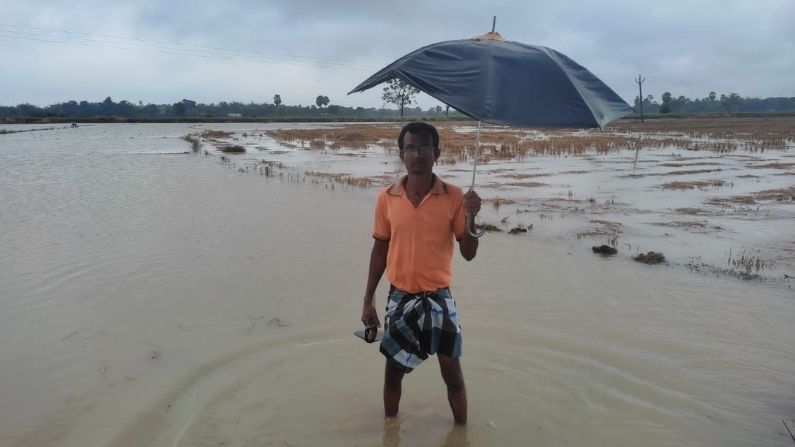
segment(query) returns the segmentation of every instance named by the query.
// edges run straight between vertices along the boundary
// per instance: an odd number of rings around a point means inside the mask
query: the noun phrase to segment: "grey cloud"
[[[223,53],[227,58],[186,56],[0,38],[0,58],[15,69],[0,71],[0,84],[14,87],[0,90],[0,105],[27,101],[44,104],[66,99],[99,98],[109,95],[148,102],[171,102],[186,97],[202,100],[269,100],[277,91],[289,102],[309,104],[318,93],[330,96],[334,104],[380,106],[377,92],[346,97],[345,92],[381,66],[418,47],[441,40],[473,37],[489,30],[492,15],[498,15],[497,29],[507,39],[554,47],[595,72],[629,102],[637,89],[632,79],[640,73],[648,78],[643,90],[658,97],[666,90],[677,96],[702,97],[712,90],[720,93],[734,91],[746,96],[795,96],[795,84],[790,79],[795,69],[795,3],[790,0],[757,1],[717,0],[650,2],[607,0],[599,2],[454,1],[422,2],[414,0],[399,3],[359,0],[340,1],[300,0],[280,2],[152,1],[94,1],[4,2],[3,23],[201,46],[257,51],[258,62],[232,57],[236,52]],[[292,55],[311,62],[280,62],[276,55]],[[437,104],[426,97],[422,106]],[[332,60],[344,66],[335,68]]]

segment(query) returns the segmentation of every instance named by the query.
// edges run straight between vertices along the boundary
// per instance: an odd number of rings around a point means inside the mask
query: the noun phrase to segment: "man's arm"
[[[376,324],[379,328],[381,325],[374,304],[374,295],[379,282],[386,268],[386,263],[389,246],[389,241],[385,241],[374,238],[374,243],[371,253],[368,278],[366,290],[363,302],[362,321],[365,325],[372,324]]]
[[[463,236],[459,241],[460,251],[462,255],[467,261],[470,261],[476,257],[479,242],[478,238],[473,237],[468,233],[472,232],[476,232],[475,223],[475,217],[479,211],[481,206],[481,199],[472,189],[463,196],[462,206],[465,212],[473,216],[470,228],[467,228]]]

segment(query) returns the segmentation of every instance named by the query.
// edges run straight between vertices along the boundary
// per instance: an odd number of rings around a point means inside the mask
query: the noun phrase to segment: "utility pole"
[[[639,101],[640,107],[641,123],[645,122],[644,121],[643,106],[644,97],[643,99],[642,88],[642,84],[645,80],[645,78],[642,78],[640,74],[639,74],[637,80],[633,80],[638,84],[639,88]]]

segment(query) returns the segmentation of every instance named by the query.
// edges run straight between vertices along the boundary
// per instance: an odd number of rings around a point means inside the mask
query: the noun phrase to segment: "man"
[[[414,122],[404,126],[398,137],[399,155],[407,170],[407,175],[396,183],[380,191],[377,200],[373,233],[374,243],[371,254],[367,286],[363,304],[362,323],[381,327],[374,304],[374,293],[385,269],[391,285],[386,311],[384,336],[379,350],[387,357],[383,395],[386,418],[395,416],[398,412],[403,377],[430,355],[436,354],[448,393],[448,399],[456,424],[465,424],[467,420],[467,398],[459,357],[461,353],[461,330],[450,289],[452,259],[455,239],[464,258],[471,261],[476,255],[479,240],[465,231],[467,213],[478,214],[482,202],[474,190],[464,194],[460,188],[444,182],[433,173],[433,166],[440,156],[438,132],[428,123]]]

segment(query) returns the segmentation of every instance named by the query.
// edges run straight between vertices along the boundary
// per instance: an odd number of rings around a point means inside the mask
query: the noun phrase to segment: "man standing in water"
[[[381,326],[374,304],[374,293],[385,270],[391,284],[386,311],[384,336],[379,350],[387,357],[383,395],[385,415],[390,418],[398,413],[403,375],[411,371],[430,355],[436,354],[448,393],[448,399],[456,424],[465,424],[467,420],[467,402],[465,385],[459,359],[461,352],[461,330],[450,289],[452,256],[454,251],[454,239],[458,241],[462,257],[471,261],[476,255],[479,240],[465,231],[467,213],[478,214],[482,202],[474,190],[464,194],[460,188],[446,183],[433,173],[433,166],[440,156],[438,132],[428,123],[414,122],[405,125],[398,136],[399,156],[409,173],[396,183],[380,191],[377,198],[369,272],[361,319],[366,326]]]

